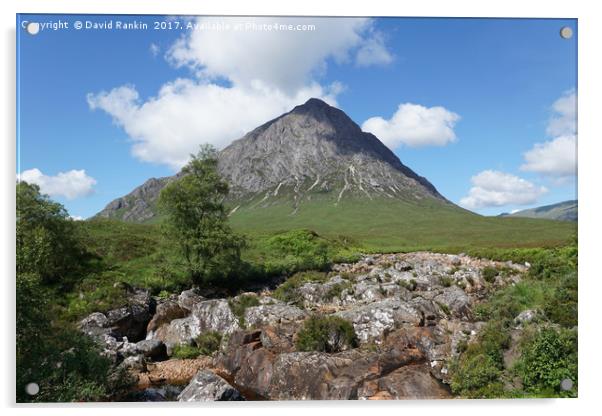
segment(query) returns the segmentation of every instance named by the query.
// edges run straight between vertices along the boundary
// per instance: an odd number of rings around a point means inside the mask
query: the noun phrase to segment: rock
[[[168,355],[171,355],[174,347],[180,345],[194,345],[194,340],[200,333],[197,319],[193,315],[185,318],[172,320],[169,324],[163,325],[156,330],[148,333],[147,340],[157,340],[163,342],[166,346]]]
[[[197,293],[197,289],[193,288],[193,289],[186,290],[180,293],[178,297],[178,305],[183,308],[188,310],[192,310],[195,305],[207,299]]]
[[[346,310],[341,312],[337,312],[336,315],[352,323],[359,341],[364,344],[371,342],[380,343],[383,341],[385,334],[398,327],[403,325],[418,326],[422,321],[422,317],[420,313],[406,302],[393,299],[386,299],[384,300],[375,302]]]
[[[304,319],[308,316],[306,312],[295,306],[279,303],[281,304],[263,305],[246,308],[244,315],[244,323],[250,327],[257,328],[264,326],[271,326],[299,321]]]
[[[98,339],[103,339],[104,335],[108,335],[111,331],[109,321],[105,314],[98,312],[94,312],[79,322],[79,326],[80,330],[93,338]]]
[[[170,300],[168,300],[157,305],[155,314],[150,321],[147,326],[147,333],[153,331],[157,329],[161,326],[170,322],[175,319],[184,318],[190,314],[190,310],[183,307],[178,303]]]
[[[166,347],[164,343],[158,340],[143,340],[136,343],[135,347],[138,352],[144,355],[144,357],[150,358],[156,361],[166,359],[167,357],[167,351]]]
[[[358,399],[380,400],[387,399],[442,399],[451,397],[450,391],[446,388],[434,378],[430,374],[429,370],[425,365],[417,364],[402,367],[377,380],[371,380],[365,383],[360,389],[358,393]]]
[[[536,310],[524,310],[515,317],[514,322],[516,324],[520,326],[521,326],[534,320],[538,315],[538,311]]]
[[[146,328],[155,311],[155,302],[148,291],[138,289],[128,297],[128,305],[106,312],[107,324],[111,329],[111,333],[117,338],[126,337],[132,341],[136,341],[144,339],[146,334]]]
[[[225,334],[230,334],[239,329],[240,328],[238,319],[231,310],[226,300],[222,299],[205,301],[195,304],[192,311],[192,315],[196,320],[198,324],[198,334],[208,331],[216,331]]]
[[[446,313],[449,312],[453,317],[460,318],[470,318],[471,314],[471,309],[470,298],[462,289],[455,285],[443,289],[441,293],[434,297],[435,302],[440,305],[444,305],[444,309]]]
[[[205,368],[212,368],[213,362],[211,357],[202,356],[195,359],[172,359],[165,361],[150,363],[146,363],[147,371],[138,375],[138,379],[137,388],[142,389],[154,386],[177,385],[184,385],[188,384],[198,371]]]
[[[157,340],[161,341],[167,346],[168,354],[171,354],[174,346],[185,344],[193,344],[195,339],[202,333],[210,331],[216,331],[226,335],[240,329],[238,319],[232,312],[226,300],[223,299],[203,301],[194,305],[190,316],[184,318],[172,320],[169,324],[165,324],[147,335],[147,339]]]
[[[119,365],[119,367],[127,369],[135,373],[137,372],[141,373],[146,371],[146,363],[142,354],[139,355],[135,355],[126,357]]]
[[[183,402],[208,401],[240,401],[245,400],[243,396],[223,378],[208,370],[200,370],[178,397],[178,401]]]

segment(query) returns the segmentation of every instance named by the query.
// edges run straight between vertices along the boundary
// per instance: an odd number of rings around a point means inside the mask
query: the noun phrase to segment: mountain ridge
[[[503,217],[513,217],[536,218],[557,220],[564,221],[571,221],[576,222],[578,219],[578,200],[568,200],[552,204],[546,205],[528,209],[522,210],[512,213],[503,213],[498,216]]]

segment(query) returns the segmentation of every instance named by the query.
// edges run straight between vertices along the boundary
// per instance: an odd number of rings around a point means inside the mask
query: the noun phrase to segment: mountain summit
[[[295,215],[308,202],[337,206],[352,200],[377,200],[382,199],[412,202],[427,200],[449,204],[428,180],[418,175],[399,160],[397,156],[372,134],[365,132],[342,111],[316,98],[311,98],[305,103],[251,131],[222,150],[219,154],[218,170],[231,186],[229,201],[234,211],[247,208],[259,209],[277,205],[284,207],[289,215]],[[97,215],[104,217],[114,217],[129,221],[143,222],[152,219],[155,215],[156,200],[160,191],[173,177],[150,180],[127,195],[112,202]]]

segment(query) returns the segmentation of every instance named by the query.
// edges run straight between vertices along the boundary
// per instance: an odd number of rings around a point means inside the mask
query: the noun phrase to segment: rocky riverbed
[[[403,399],[449,398],[449,362],[468,344],[474,340],[484,324],[474,319],[473,308],[495,289],[518,282],[529,265],[497,262],[458,255],[416,252],[365,256],[357,263],[333,265],[331,272],[321,281],[311,281],[289,289],[287,302],[276,298],[270,290],[241,294],[231,299],[206,299],[191,289],[165,299],[156,299],[143,290],[132,288],[127,306],[104,313],[93,313],[80,322],[80,329],[101,343],[105,354],[137,379],[136,400],[210,401],[215,400]],[[339,317],[353,325],[359,345],[340,345],[335,353],[298,351],[296,345],[297,336],[306,319],[315,315]],[[170,359],[178,345],[194,345],[198,337],[211,331],[220,333],[222,338],[219,350],[212,355],[191,359]],[[232,307],[242,297],[256,297],[255,301],[241,312]]]

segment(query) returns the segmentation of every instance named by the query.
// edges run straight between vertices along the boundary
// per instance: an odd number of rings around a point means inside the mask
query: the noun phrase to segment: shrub
[[[486,282],[491,283],[495,280],[496,276],[498,276],[499,272],[497,268],[487,266],[481,272],[481,274],[483,278]]]
[[[553,395],[564,394],[570,396],[576,396],[576,387],[572,391],[562,392],[560,388],[561,382],[565,379],[570,379],[576,386],[577,380],[577,332],[573,330],[545,328],[525,341],[522,347],[522,355],[516,367],[526,389],[533,392]]]
[[[298,270],[304,270],[312,268],[318,269],[322,269],[329,264],[329,249],[327,241],[319,237],[319,235],[313,231],[307,230],[293,230],[271,237],[267,242],[267,246],[271,253],[281,259],[280,262],[287,264],[291,271]]]
[[[297,349],[301,351],[318,351],[332,353],[338,352],[350,348],[354,348],[358,346],[358,341],[352,324],[339,317],[333,316],[312,316],[305,321],[302,329],[298,332],[296,344]]]
[[[178,345],[173,348],[172,354],[171,354],[173,358],[182,359],[193,359],[198,357],[201,353],[200,349],[194,346],[190,345]]]
[[[440,276],[439,279],[439,283],[444,287],[449,287],[454,283],[454,279],[448,276]]]
[[[498,395],[501,388],[500,383],[501,372],[494,360],[486,354],[464,355],[459,361],[452,365],[453,374],[450,385],[453,392],[462,396],[469,397],[494,397]]]
[[[222,340],[222,334],[216,331],[208,331],[198,336],[195,341],[200,354],[203,355],[212,355],[214,352],[219,350],[220,344]]]

